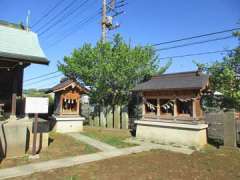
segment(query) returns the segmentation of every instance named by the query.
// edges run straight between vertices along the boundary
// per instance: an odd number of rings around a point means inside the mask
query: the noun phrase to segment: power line
[[[181,58],[185,57],[196,56],[200,55],[213,54],[218,53],[229,52],[233,51],[233,49],[231,50],[224,50],[214,51],[204,52],[198,53],[188,54],[173,56],[159,58],[160,60],[163,59],[161,60],[166,59]]]
[[[81,30],[82,27],[96,18],[102,13],[100,12],[95,13],[93,16],[91,16],[82,20],[72,28],[72,31],[66,31],[68,32],[63,35],[60,37],[64,37],[60,39],[51,44],[50,45],[48,48],[53,46],[57,44],[72,35],[80,30]],[[81,26],[81,28],[78,28],[78,26]]]
[[[35,31],[39,31],[46,26],[44,25],[47,24],[51,24],[51,22],[60,17],[59,16],[61,17],[62,14],[64,14],[64,12],[73,6],[77,1],[78,0],[74,0],[70,2],[70,3],[54,16],[42,26]]]
[[[27,86],[39,83],[45,81],[46,81],[50,79],[56,78],[62,76],[62,74],[61,74],[59,75],[58,75],[47,78],[34,82],[27,84],[23,84],[26,86]]]
[[[44,77],[54,74],[58,73],[60,71],[55,71],[50,73],[49,73],[38,76],[25,80],[24,82],[26,82],[30,81]]]
[[[235,37],[231,35],[231,36],[222,37],[220,38],[210,39],[208,40],[195,42],[191,43],[187,43],[179,45],[169,47],[158,49],[156,49],[156,51],[160,51],[172,49],[183,47],[189,46],[193,45],[202,44],[215,41],[223,40]]]
[[[90,8],[86,7],[85,8],[76,14],[71,18],[73,20],[77,17],[82,14],[87,10]],[[53,33],[48,33],[48,35],[44,38],[51,38],[56,35],[57,35],[56,32],[51,32]],[[67,26],[69,23],[69,21],[66,22],[60,26],[64,27],[68,27]],[[95,0],[93,0],[91,4],[88,5],[90,6],[94,6],[92,5],[96,4]]]
[[[55,5],[55,6],[50,9],[42,16],[41,15],[41,19],[40,17],[39,20],[31,26],[33,27],[40,23],[43,19],[48,17],[54,10],[62,4],[65,0],[62,0],[58,1]]]
[[[88,23],[89,23],[99,16],[101,14],[102,10],[102,8],[100,8],[99,11],[98,11],[90,17],[87,17],[83,19],[76,24],[64,34],[60,36],[64,38],[55,41],[54,43],[50,44],[49,48],[50,47],[51,47],[67,38],[68,37],[79,31],[82,28],[78,28],[79,26],[83,26],[82,27]],[[108,4],[110,4],[109,2]]]
[[[230,32],[237,30],[239,30],[240,28],[232,28],[234,29],[230,29],[216,32],[209,33],[195,36],[189,37],[187,37],[179,39],[168,41],[163,42],[154,44],[151,45],[153,46],[157,46],[165,44],[173,43],[182,41],[189,40],[193,39],[198,38],[209,36],[219,34]]]
[[[78,6],[74,9],[72,10],[68,13],[64,14],[62,18],[58,19],[49,26],[38,35],[41,36],[57,25],[64,21],[66,21],[67,18],[72,17],[70,16],[77,12],[80,8],[86,4],[89,0],[86,0],[84,1]],[[69,24],[69,21],[68,22]]]

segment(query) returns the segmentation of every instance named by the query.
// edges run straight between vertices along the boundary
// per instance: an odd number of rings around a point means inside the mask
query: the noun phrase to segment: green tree
[[[223,102],[222,106],[226,108],[233,108],[240,109],[240,47],[238,46],[234,51],[228,54],[228,56],[224,57],[223,60],[214,62],[213,64],[197,64],[198,66],[210,74],[210,85],[212,90],[221,92],[224,95]],[[240,36],[240,33],[238,32],[234,33],[234,34],[239,40]]]
[[[168,63],[160,69],[158,57],[153,47],[149,46],[138,46],[132,47],[123,41],[120,35],[116,35],[112,42],[103,43],[99,41],[94,48],[91,44],[84,44],[80,49],[75,49],[70,56],[64,57],[64,63],[59,64],[59,70],[69,77],[73,77],[83,82],[92,88],[90,93],[91,99],[94,103],[106,105],[119,105],[126,104],[132,88],[139,82],[145,80],[154,74],[163,73],[172,63]]]

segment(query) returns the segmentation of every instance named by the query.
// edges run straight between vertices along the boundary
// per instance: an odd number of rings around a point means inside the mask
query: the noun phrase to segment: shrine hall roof
[[[173,73],[169,74],[165,74],[157,76],[153,76],[150,80],[147,81],[136,85],[133,91],[148,91],[167,90],[173,90],[196,89],[200,89],[204,88],[208,85],[209,81],[209,76],[203,73],[196,71],[191,71],[189,72]]]
[[[2,21],[0,21],[0,62],[1,60],[18,61],[22,61],[30,63],[43,64],[48,64],[49,62],[46,57],[40,46],[37,34],[33,32],[29,31],[27,31],[25,27],[23,25],[19,25]]]

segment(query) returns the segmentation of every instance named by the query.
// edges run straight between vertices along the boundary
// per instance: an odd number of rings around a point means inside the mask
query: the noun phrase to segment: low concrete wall
[[[176,144],[181,145],[201,147],[208,143],[207,142],[206,130],[208,126],[205,124],[186,124],[174,123],[155,121],[135,121],[136,125],[137,123],[136,137],[139,138],[155,141],[161,143],[171,144],[172,143]]]
[[[76,132],[82,132],[83,130],[83,121],[86,119],[82,117],[60,117],[54,116],[53,118],[56,122],[54,129],[57,132],[61,133]]]

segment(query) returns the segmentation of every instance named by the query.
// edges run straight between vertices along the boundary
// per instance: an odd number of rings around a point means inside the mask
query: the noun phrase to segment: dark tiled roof
[[[85,93],[89,91],[89,90],[82,86],[77,82],[71,79],[67,79],[69,80],[66,80],[56,85],[47,91],[47,93],[55,92],[64,88],[73,83],[75,83],[82,88]]]
[[[199,73],[196,71],[193,71],[189,72],[175,73],[169,74],[165,74],[157,76],[153,76],[150,80],[143,83],[137,85],[133,90],[134,91],[146,91],[165,90],[186,89],[199,89],[203,88],[207,85],[208,85],[209,80],[209,76],[205,74],[201,73]]]

